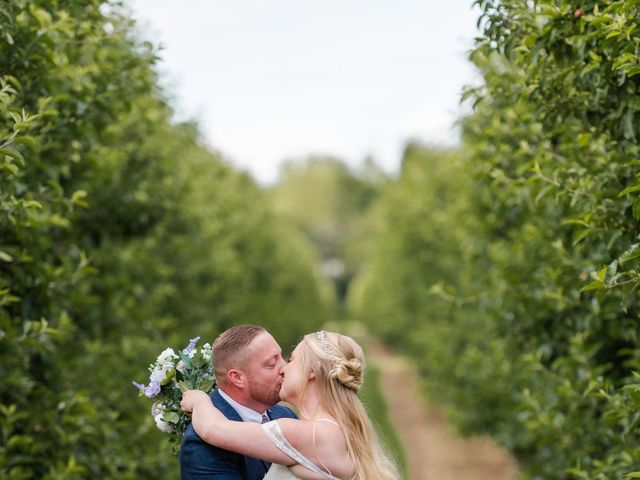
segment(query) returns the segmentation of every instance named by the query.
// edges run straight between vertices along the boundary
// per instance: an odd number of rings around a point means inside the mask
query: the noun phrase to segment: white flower
[[[202,356],[205,360],[210,361],[212,353],[212,349],[211,344],[207,343],[202,346],[201,351]]]
[[[150,376],[150,381],[154,383],[160,384],[165,380],[167,376],[167,371],[170,369],[165,369],[163,365],[159,367],[155,367]]]
[[[155,402],[152,404],[151,411],[151,415],[155,418],[157,415],[161,415],[163,411],[163,405],[159,402]]]
[[[164,432],[168,433],[172,433],[173,429],[172,425],[166,422],[162,419],[162,413],[155,415],[154,418],[157,428]]]
[[[158,364],[162,364],[163,365],[168,363],[172,365],[173,359],[177,359],[178,357],[172,348],[166,348],[158,357],[156,363]]]

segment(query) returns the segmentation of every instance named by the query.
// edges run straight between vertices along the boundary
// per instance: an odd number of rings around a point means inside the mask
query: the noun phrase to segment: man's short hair
[[[215,339],[212,349],[212,362],[215,373],[219,381],[226,377],[226,374],[230,369],[243,368],[246,360],[244,353],[245,348],[259,335],[267,332],[265,328],[255,325],[245,324],[232,327],[223,332]]]

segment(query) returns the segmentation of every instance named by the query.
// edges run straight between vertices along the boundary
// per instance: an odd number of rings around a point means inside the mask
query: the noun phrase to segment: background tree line
[[[638,298],[640,191],[638,172],[640,104],[640,10],[635,2],[618,1],[573,3],[565,1],[478,0],[481,33],[471,56],[484,81],[464,94],[473,111],[463,121],[463,147],[456,152],[442,152],[413,144],[406,149],[400,177],[382,192],[377,207],[381,219],[370,246],[372,253],[349,298],[353,310],[389,341],[411,354],[424,375],[429,395],[445,405],[464,433],[490,433],[517,455],[529,479],[608,479],[640,476],[640,352]]]
[[[462,122],[463,146],[451,152],[414,143],[407,145],[398,178],[388,178],[373,167],[353,173],[336,159],[315,157],[284,170],[280,183],[265,192],[200,144],[196,125],[172,123],[170,106],[156,79],[154,47],[137,38],[131,20],[115,5],[93,0],[14,0],[0,4],[0,376],[0,471],[6,478],[175,478],[175,463],[129,383],[166,344],[179,346],[195,334],[212,334],[240,320],[263,324],[286,346],[330,317],[333,297],[348,305],[350,314],[366,322],[376,333],[412,357],[425,379],[429,396],[444,404],[463,433],[490,433],[517,455],[531,479],[610,479],[640,471],[640,403],[637,287],[640,279],[638,154],[640,14],[634,1],[587,2],[578,7],[566,1],[478,0],[481,34],[470,57],[482,75],[482,84],[464,93],[473,110]],[[317,275],[319,262],[334,282],[334,292]]]
[[[138,39],[133,23],[117,4],[91,0],[14,0],[0,3],[0,387],[0,477],[9,479],[108,478],[177,478],[177,465],[147,412],[147,401],[138,398],[130,380],[144,381],[145,365],[167,346],[181,348],[191,336],[202,335],[204,343],[224,328],[239,322],[260,323],[272,331],[285,348],[326,320],[332,292],[317,277],[315,254],[304,239],[276,217],[267,204],[264,193],[245,175],[234,170],[200,143],[196,125],[171,123],[172,112],[155,73],[156,52],[150,44]]]

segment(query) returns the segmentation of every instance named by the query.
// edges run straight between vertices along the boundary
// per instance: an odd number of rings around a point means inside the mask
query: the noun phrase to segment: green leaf
[[[185,365],[186,369],[190,369],[192,366],[192,360],[189,356],[184,354],[182,351],[178,351],[178,355]]]
[[[639,244],[635,243],[637,244],[634,245],[621,255],[620,256],[620,265],[624,264],[629,261],[634,259],[640,257],[640,248],[638,248]]]
[[[568,220],[563,220],[561,224],[564,225],[575,225],[582,226],[587,228],[591,228],[591,225],[590,225],[583,220],[581,219],[566,219]]]
[[[640,66],[634,66],[626,70],[626,74],[629,78],[634,76],[640,74]]]
[[[30,127],[30,123],[29,122],[21,121],[16,123],[13,126],[13,130],[14,132],[29,128]]]
[[[582,292],[600,289],[604,286],[604,282],[599,280],[592,282],[580,290]]]
[[[606,278],[607,268],[605,265],[599,272],[598,271],[597,277],[600,281],[604,282],[605,278]]]
[[[35,138],[29,135],[24,135],[22,136],[18,136],[15,140],[16,143],[20,143],[26,145],[30,147],[34,147],[38,144]]]
[[[180,416],[175,412],[166,412],[162,415],[162,419],[166,422],[176,424],[180,421]]]
[[[622,191],[618,194],[618,197],[622,197],[629,194],[640,190],[640,184],[637,184],[637,185],[627,188]]]
[[[165,380],[164,378],[160,383],[161,385],[165,385],[171,382],[171,381],[175,376],[176,372],[175,368],[173,368],[171,369],[166,372]]]
[[[572,244],[574,246],[581,242],[584,238],[588,236],[591,230],[589,229],[584,229],[575,234]]]
[[[631,472],[624,475],[627,478],[640,478],[640,471],[635,471],[637,472]]]
[[[198,369],[202,367],[208,363],[200,354],[196,354],[192,360],[193,366]]]
[[[19,173],[20,169],[15,165],[11,163],[6,163],[4,164],[0,164],[0,168],[4,170],[9,171],[11,174],[16,175]]]
[[[43,206],[40,202],[33,200],[27,200],[26,202],[25,200],[22,204],[24,208],[30,208],[41,209],[44,207]]]
[[[87,192],[83,190],[79,190],[74,192],[71,198],[71,202],[72,204],[87,208],[89,207],[89,203],[84,200],[87,196]]]
[[[11,75],[4,75],[2,78],[11,84],[18,90],[22,90],[22,86],[16,77]]]
[[[204,381],[198,386],[198,389],[203,391],[207,393],[209,393],[214,386],[215,384],[215,379],[212,379]]]
[[[190,386],[184,381],[180,381],[176,383],[176,384],[181,392],[184,393],[185,391],[190,389]]]
[[[24,158],[20,152],[16,151],[16,150],[9,147],[4,147],[0,148],[0,154],[8,156],[13,158],[22,162],[24,162]]]

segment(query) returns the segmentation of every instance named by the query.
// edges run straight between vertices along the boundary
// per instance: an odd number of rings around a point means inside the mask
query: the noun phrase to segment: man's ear
[[[239,370],[232,369],[227,371],[226,377],[228,382],[233,385],[239,388],[245,388],[245,376],[243,372]]]

